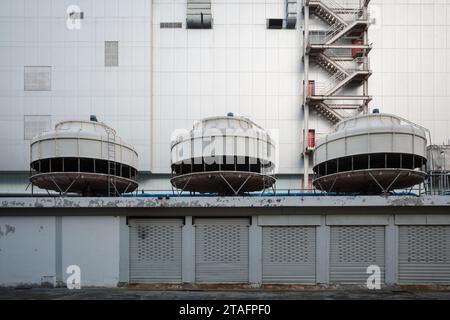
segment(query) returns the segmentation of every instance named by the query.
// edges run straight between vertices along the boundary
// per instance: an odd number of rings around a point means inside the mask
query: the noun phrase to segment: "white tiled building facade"
[[[187,0],[185,0],[0,0],[0,165],[0,191],[23,191],[29,168],[29,138],[35,133],[52,127],[63,119],[87,119],[93,113],[102,121],[114,127],[123,138],[136,147],[140,157],[140,171],[145,173],[142,187],[169,188],[168,175],[170,171],[170,134],[176,128],[190,128],[194,121],[207,116],[224,115],[228,112],[249,117],[265,129],[279,129],[279,187],[300,188],[300,178],[303,171],[302,148],[303,115],[302,106],[302,0],[298,1],[297,27],[293,29],[267,29],[266,19],[285,17],[285,0],[211,0],[213,22],[211,29],[186,29]],[[370,5],[375,21],[368,34],[374,48],[370,54],[372,74],[369,83],[369,94],[373,96],[371,107],[378,107],[384,112],[397,114],[430,129],[434,144],[447,142],[450,136],[449,95],[450,51],[450,2],[446,0],[372,0]],[[309,124],[319,135],[330,131],[330,123],[313,113]],[[77,20],[81,27],[67,26],[69,8],[74,4],[82,13]],[[174,23],[170,29],[160,23]]]

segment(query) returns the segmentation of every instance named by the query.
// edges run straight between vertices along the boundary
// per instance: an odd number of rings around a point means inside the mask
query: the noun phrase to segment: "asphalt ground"
[[[70,290],[66,288],[10,288],[0,287],[0,300],[362,300],[450,300],[450,290],[385,290],[336,289],[312,290],[283,290],[279,291],[265,290],[229,290],[225,291],[219,290],[157,290],[122,288],[86,288]]]

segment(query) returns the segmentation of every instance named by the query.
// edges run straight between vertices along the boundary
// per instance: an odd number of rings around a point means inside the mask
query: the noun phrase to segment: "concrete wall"
[[[121,282],[129,282],[129,230],[126,217],[71,216],[37,217],[19,217],[5,216],[0,218],[0,285],[17,285],[24,284],[39,285],[44,282],[56,282],[62,284],[67,280],[66,268],[70,265],[78,265],[81,269],[81,286],[101,286],[112,287]],[[249,283],[258,286],[262,283],[261,269],[262,265],[262,227],[267,226],[312,226],[316,228],[316,283],[330,284],[330,229],[334,226],[380,226],[384,228],[385,240],[384,252],[385,262],[383,266],[385,284],[397,284],[399,280],[398,273],[399,258],[398,245],[399,238],[398,229],[400,225],[417,225],[450,226],[450,214],[414,214],[414,210],[410,210],[410,214],[392,214],[389,208],[379,210],[379,214],[327,214],[323,212],[316,214],[292,214],[252,215],[252,210],[247,208],[248,216],[252,217],[249,232]],[[182,239],[183,253],[182,257],[183,273],[183,283],[195,283],[195,246],[193,246],[195,235],[195,216],[186,216]],[[209,209],[197,208],[198,213],[203,216]],[[159,218],[165,213],[160,210]],[[228,209],[228,214],[233,217],[232,212]]]
[[[40,284],[43,276],[55,276],[56,257],[55,252],[55,217],[0,217],[0,285],[15,285],[23,283],[27,283]]]
[[[63,278],[65,282],[67,276],[64,272],[68,265],[78,265],[81,269],[81,285],[98,286],[116,286],[119,281],[119,218],[115,217],[64,217],[62,220],[62,256]]]
[[[52,217],[0,217],[0,285],[13,285],[28,284],[39,285],[43,282],[65,282],[68,276],[65,271],[69,265],[78,265],[81,269],[81,277],[82,285],[89,286],[116,286],[119,281],[119,217]]]

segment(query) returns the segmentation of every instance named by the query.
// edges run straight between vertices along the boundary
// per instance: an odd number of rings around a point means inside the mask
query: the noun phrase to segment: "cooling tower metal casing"
[[[315,188],[329,192],[343,192],[367,194],[375,194],[386,193],[395,189],[404,189],[422,183],[426,176],[425,169],[426,161],[426,148],[427,144],[426,133],[423,128],[401,118],[390,114],[370,114],[348,119],[339,123],[334,127],[334,131],[318,142],[314,155],[314,170],[316,178],[313,182]]]
[[[34,185],[44,189],[51,190],[62,193],[76,193],[84,195],[117,195],[135,190],[138,185],[136,181],[138,162],[138,155],[134,148],[122,140],[111,127],[97,121],[65,121],[57,124],[53,131],[45,132],[35,137],[31,142],[31,181]]]
[[[205,193],[215,193],[225,195],[233,195],[262,190],[273,186],[275,182],[274,174],[275,164],[275,145],[269,134],[259,126],[247,118],[230,115],[203,119],[195,124],[192,130],[181,133],[172,139],[171,148],[171,166],[173,177],[171,181],[172,185],[182,191]]]

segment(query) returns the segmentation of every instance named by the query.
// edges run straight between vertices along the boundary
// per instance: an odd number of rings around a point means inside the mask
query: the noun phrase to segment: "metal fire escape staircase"
[[[334,124],[346,117],[341,112],[354,111],[352,115],[357,111],[367,111],[367,106],[371,98],[367,93],[367,81],[371,74],[368,57],[371,47],[367,42],[367,30],[369,22],[367,12],[367,6],[370,0],[362,1],[362,8],[345,8],[333,0],[305,0],[305,6],[309,6],[309,12],[314,14],[329,26],[327,30],[318,32],[315,36],[309,29],[304,32],[310,32],[306,45],[306,52],[309,56],[308,61],[313,61],[331,75],[325,84],[314,84],[314,90],[308,90],[307,103],[314,108],[327,119]],[[351,95],[342,95],[343,89],[350,84],[364,85],[363,94]]]

